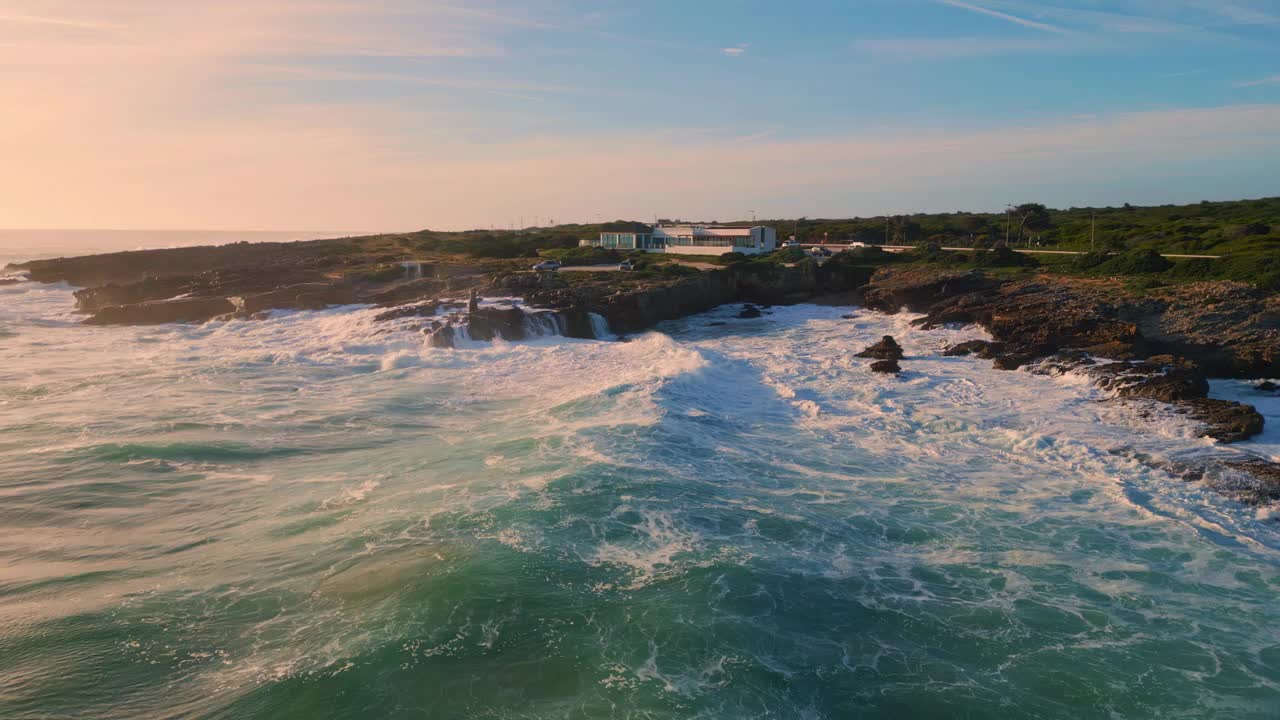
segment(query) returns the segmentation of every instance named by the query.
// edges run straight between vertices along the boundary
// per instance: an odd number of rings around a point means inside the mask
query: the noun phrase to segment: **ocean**
[[[1135,403],[1106,402],[1084,381],[994,370],[986,360],[940,357],[944,344],[984,336],[973,327],[918,331],[907,316],[812,305],[773,308],[763,319],[737,319],[735,306],[665,324],[621,343],[558,338],[428,349],[412,324],[378,324],[367,307],[279,313],[264,321],[136,328],[79,327],[67,285],[0,285],[0,718],[187,718],[1268,718],[1280,713],[1280,527],[1263,513],[1160,470],[1156,461],[1226,451],[1280,458],[1276,401],[1262,400],[1269,434],[1229,450],[1216,448],[1175,415],[1144,417]],[[901,378],[874,375],[853,354],[888,333],[908,352]],[[1259,400],[1245,382],[1218,381],[1214,394]]]

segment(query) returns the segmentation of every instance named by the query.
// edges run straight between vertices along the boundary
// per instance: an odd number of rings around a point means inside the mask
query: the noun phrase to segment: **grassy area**
[[[1015,277],[1044,272],[1087,278],[1121,278],[1133,289],[1145,289],[1210,280],[1231,280],[1249,283],[1263,290],[1280,291],[1280,253],[1231,255],[1218,259],[1165,259],[1151,249],[1140,249],[1122,253],[1093,253],[1077,256],[1060,256],[1050,255],[1030,256],[1009,251],[941,252],[916,251],[902,255],[901,262],[933,265],[961,270],[977,269],[999,277]]]
[[[789,233],[795,232],[803,242],[829,238],[831,242],[857,241],[871,243],[908,244],[931,241],[946,246],[989,247],[1008,239],[1013,246],[1082,251],[1094,249],[1115,252],[1146,249],[1172,254],[1248,254],[1280,251],[1280,198],[1143,207],[1126,204],[1118,207],[1052,209],[1029,202],[1009,214],[960,212],[863,218],[779,220],[765,222]],[[1092,233],[1096,218],[1096,237]]]
[[[889,217],[760,221],[784,234],[796,233],[802,240],[911,244],[923,249],[896,257],[867,247],[839,257],[832,269],[851,272],[909,261],[962,269],[971,268],[1003,276],[1045,271],[1083,277],[1120,277],[1144,286],[1222,279],[1248,282],[1268,290],[1280,290],[1280,198],[1226,202],[1205,202],[1181,206],[1052,209],[1026,203],[1010,213],[942,213]],[[618,221],[604,224],[559,226],[518,231],[418,232],[347,239],[333,251],[369,254],[386,263],[429,256],[455,256],[477,259],[554,258],[571,265],[607,264],[633,257],[642,276],[683,273],[689,268],[675,269],[672,256],[630,253],[579,246],[582,240],[596,237],[600,231],[641,229],[643,224]],[[732,266],[753,272],[767,272],[771,266],[805,261],[804,254],[789,248],[764,256],[749,257],[734,253],[721,257],[680,256],[680,260]],[[1007,233],[1014,246],[1089,252],[1085,257],[1024,254],[982,250],[1003,243]],[[1159,260],[1154,253],[1224,255],[1222,259]],[[945,253],[929,250],[941,246],[975,247],[975,252]]]

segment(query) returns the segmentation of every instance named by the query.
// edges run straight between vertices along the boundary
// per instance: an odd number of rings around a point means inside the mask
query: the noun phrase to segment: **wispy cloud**
[[[722,48],[720,52],[725,55],[733,57],[737,57],[745,54],[750,46],[750,43],[741,43],[732,47]]]
[[[1217,14],[1232,21],[1247,25],[1280,25],[1280,15],[1257,8],[1231,2],[1223,2],[1219,0],[1194,0],[1188,4],[1198,9]]]
[[[1280,85],[1280,74],[1275,74],[1264,78],[1247,81],[1243,81],[1234,83],[1234,87],[1241,88],[1275,85]]]
[[[986,7],[958,0],[936,0],[941,4],[985,15],[1026,27],[1056,34],[1067,34],[1071,31],[1064,28],[1049,24],[1040,22]]]
[[[854,51],[899,60],[911,60],[926,61],[932,60],[974,58],[1002,55],[1059,52],[1068,53],[1081,51],[1086,46],[1081,43],[1071,43],[1035,38],[971,37],[954,38],[866,38],[857,40],[853,45]]]
[[[91,29],[103,29],[118,28],[122,25],[99,20],[83,19],[72,17],[43,16],[18,14],[0,13],[0,23],[13,23],[37,25],[45,25]]]

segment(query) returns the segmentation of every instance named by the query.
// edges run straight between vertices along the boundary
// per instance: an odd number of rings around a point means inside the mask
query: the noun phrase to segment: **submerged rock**
[[[980,353],[990,347],[993,343],[983,340],[971,340],[947,347],[942,354],[947,357],[957,357]]]
[[[1203,398],[1185,401],[1179,405],[1188,416],[1205,424],[1205,427],[1199,436],[1212,438],[1224,443],[1230,443],[1242,441],[1261,433],[1264,429],[1265,419],[1253,406],[1233,401]]]
[[[762,313],[760,309],[754,305],[750,304],[745,304],[741,310],[737,315],[738,318],[743,319],[753,319],[762,317]]]
[[[443,324],[437,321],[433,323],[431,327],[425,331],[427,335],[427,343],[429,347],[437,348],[450,349],[455,348],[455,337],[456,333],[454,327],[450,324]]]
[[[1036,352],[1018,351],[999,354],[994,357],[992,365],[997,370],[1011,371],[1016,370],[1034,361],[1039,356]]]
[[[901,372],[901,368],[897,360],[891,359],[881,360],[871,363],[870,368],[873,372],[888,374],[897,374]]]
[[[901,360],[904,356],[903,349],[892,336],[885,335],[881,341],[867,348],[855,356],[862,358],[872,358],[882,360]]]
[[[1280,385],[1278,385],[1274,382],[1269,381],[1265,381],[1255,385],[1255,389],[1260,392],[1273,393],[1280,391]]]
[[[1258,459],[1249,461],[1227,462],[1226,466],[1247,476],[1247,482],[1235,488],[1238,499],[1255,504],[1265,504],[1280,501],[1280,464]]]

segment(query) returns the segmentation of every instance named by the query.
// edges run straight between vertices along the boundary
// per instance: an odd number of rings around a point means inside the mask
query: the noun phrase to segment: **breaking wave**
[[[25,287],[0,308],[0,388],[0,493],[7,532],[0,545],[0,716],[335,717],[433,712],[443,717],[900,717],[905,716],[1074,717],[1085,707],[1116,716],[1262,717],[1280,705],[1280,646],[1274,640],[1280,545],[1269,517],[1168,471],[1172,462],[1224,452],[1276,457],[1272,436],[1224,450],[1169,419],[1154,423],[1076,379],[998,372],[979,359],[941,357],[944,344],[983,336],[972,328],[914,329],[908,317],[811,306],[773,308],[750,320],[727,306],[618,343],[568,339],[555,317],[525,314],[527,341],[461,342],[455,351],[427,348],[418,318],[380,323],[370,307],[275,313],[269,320],[151,328],[77,327],[66,287]],[[889,333],[906,349],[901,377],[873,374],[854,353]],[[1250,393],[1244,385],[1217,383],[1215,394]]]

